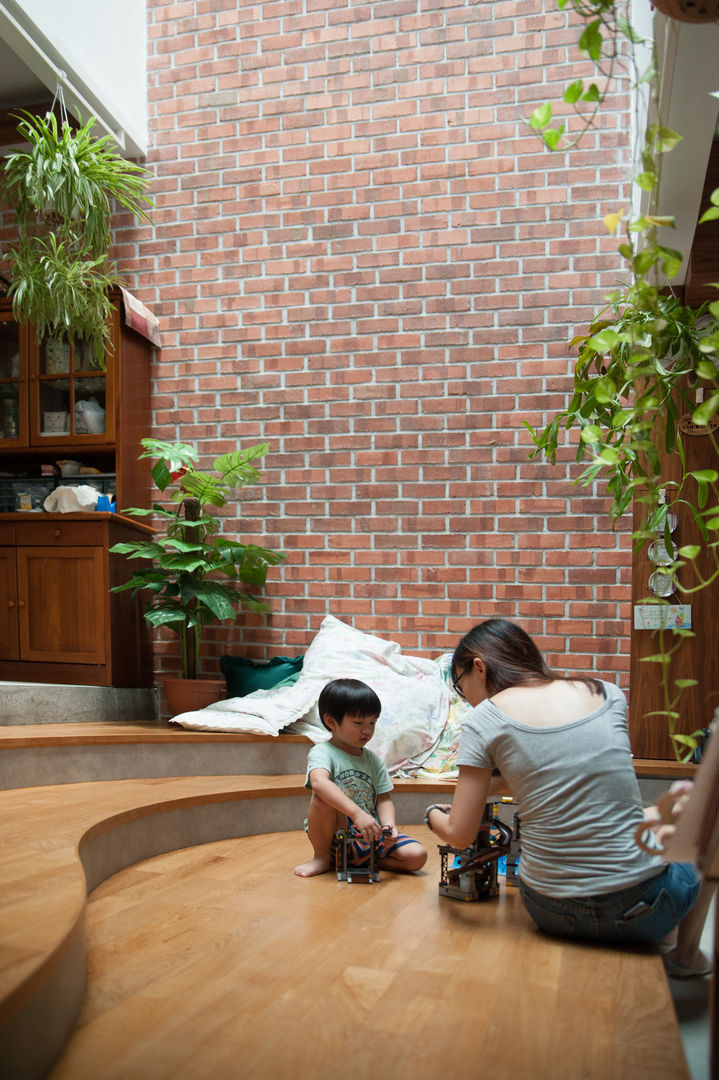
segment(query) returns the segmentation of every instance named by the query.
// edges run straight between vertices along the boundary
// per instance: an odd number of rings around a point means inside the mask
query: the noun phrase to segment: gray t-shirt
[[[635,828],[644,818],[638,785],[632,763],[627,724],[625,694],[615,685],[603,683],[607,699],[593,712],[573,722],[551,727],[534,727],[515,722],[487,699],[468,714],[463,723],[456,764],[499,770],[507,782],[520,815],[521,835],[520,879],[538,892],[553,897],[598,895],[626,888],[656,875],[664,865],[659,858],[645,853],[634,843]]]
[[[305,787],[311,790],[310,773],[315,768],[326,769],[330,775],[330,779],[358,806],[379,821],[376,805],[378,796],[391,791],[393,786],[385,765],[378,755],[365,747],[359,755],[351,755],[328,742],[316,743],[309,752]]]

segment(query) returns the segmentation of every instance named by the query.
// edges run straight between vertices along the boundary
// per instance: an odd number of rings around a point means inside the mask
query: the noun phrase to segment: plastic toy
[[[345,829],[339,829],[336,833],[337,846],[336,851],[336,868],[338,881],[375,883],[380,881],[380,875],[376,847],[376,841],[371,841],[369,845],[369,861],[367,865],[361,867],[351,865],[348,860],[348,845],[361,838],[361,833],[351,824]],[[392,834],[391,826],[383,826],[382,831],[383,838],[389,838]]]
[[[497,864],[500,857],[510,852],[513,833],[512,829],[496,817],[493,804],[487,804],[474,845],[462,850],[446,845],[438,845],[441,857],[440,895],[464,901],[474,901],[484,897],[495,897],[499,891]]]
[[[513,817],[512,831],[512,835],[509,846],[509,850],[506,856],[506,876],[505,880],[507,886],[519,887],[519,879],[518,872],[521,852],[520,833],[520,820],[516,810]]]

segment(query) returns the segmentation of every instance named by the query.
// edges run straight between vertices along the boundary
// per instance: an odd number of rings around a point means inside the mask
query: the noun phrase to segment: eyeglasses
[[[461,673],[460,673],[452,679],[452,686],[457,695],[464,700],[466,700],[460,685],[463,678],[469,673],[473,666],[473,662],[469,662],[471,663],[463,669]]]

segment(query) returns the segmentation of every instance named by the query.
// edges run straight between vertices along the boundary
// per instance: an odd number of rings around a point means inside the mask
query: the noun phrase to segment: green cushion
[[[255,661],[247,658],[224,655],[220,658],[220,666],[227,682],[227,694],[228,698],[244,696],[258,689],[269,689],[281,682],[285,682],[291,677],[298,678],[303,664],[303,655],[292,658],[279,656],[273,657],[267,661]]]

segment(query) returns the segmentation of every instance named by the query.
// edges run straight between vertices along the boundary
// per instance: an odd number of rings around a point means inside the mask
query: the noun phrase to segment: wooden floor
[[[422,826],[409,830],[429,847],[430,859],[423,873],[403,877],[385,872],[379,885],[338,883],[333,873],[306,880],[294,877],[291,867],[308,856],[308,842],[301,832],[253,836],[173,852],[123,870],[97,888],[90,898],[87,920],[89,987],[79,1026],[50,1080],[285,1080],[436,1080],[484,1076],[497,1080],[681,1080],[688,1075],[667,984],[655,955],[560,942],[538,935],[511,889],[495,900],[467,904],[438,898],[439,859],[433,836]]]

